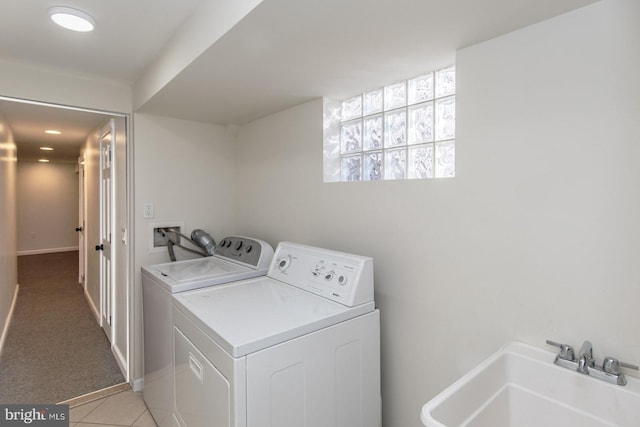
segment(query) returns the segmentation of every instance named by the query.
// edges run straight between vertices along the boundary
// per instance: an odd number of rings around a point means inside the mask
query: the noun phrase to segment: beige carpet
[[[111,351],[109,343],[90,309],[78,280],[78,251],[22,256],[18,257],[18,270],[19,294],[13,317],[0,361],[0,403],[41,404],[52,404],[123,382],[124,379]]]

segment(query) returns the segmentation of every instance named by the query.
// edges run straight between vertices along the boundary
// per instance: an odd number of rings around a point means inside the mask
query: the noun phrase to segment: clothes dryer
[[[278,245],[267,276],[245,280],[226,285],[173,295],[174,345],[174,424],[183,427],[348,427],[377,427],[381,423],[379,311],[375,308],[373,289],[373,260],[369,258],[286,242]]]
[[[202,258],[161,264],[142,268],[144,339],[144,382],[143,397],[151,413],[159,427],[171,426],[171,418],[173,382],[173,349],[171,309],[171,296],[180,292],[216,286],[231,282],[266,275],[274,252],[268,243],[258,239],[239,236],[230,236],[221,240],[216,248],[213,256]]]

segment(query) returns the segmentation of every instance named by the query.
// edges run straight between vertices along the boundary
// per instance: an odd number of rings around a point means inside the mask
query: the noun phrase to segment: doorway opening
[[[16,227],[17,231],[17,256],[43,254],[77,250],[77,277],[96,322],[103,330],[126,382],[130,382],[131,348],[130,339],[132,284],[131,270],[133,250],[128,238],[132,231],[131,198],[132,192],[130,114],[120,113],[18,99],[0,96],[0,113],[12,131],[17,150],[17,169],[19,174],[23,164],[34,170],[41,165],[51,170],[56,165],[65,170],[72,167],[77,175],[75,185],[77,199],[71,228],[68,223],[44,226],[37,221],[52,215],[46,211],[30,216],[18,211]],[[98,245],[104,247],[107,242],[108,262],[104,262],[106,250],[95,250]],[[43,131],[64,129],[57,135],[48,135]],[[49,163],[36,163],[47,155]],[[40,147],[54,148],[44,154]],[[70,243],[69,233],[73,236],[74,243]],[[47,179],[46,172],[40,179]]]

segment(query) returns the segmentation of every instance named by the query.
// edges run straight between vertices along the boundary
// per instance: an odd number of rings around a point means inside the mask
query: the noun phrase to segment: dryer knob
[[[289,267],[291,262],[291,258],[289,255],[278,260],[278,268],[281,272],[285,272]]]
[[[236,250],[240,250],[242,248],[243,244],[243,242],[241,241],[239,241],[236,246],[235,248]]]
[[[251,244],[249,244],[245,247],[245,251],[248,253],[251,252],[253,248]]]

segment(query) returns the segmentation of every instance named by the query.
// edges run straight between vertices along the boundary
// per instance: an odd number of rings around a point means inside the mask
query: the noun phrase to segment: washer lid
[[[261,277],[231,284],[174,294],[174,306],[185,314],[233,357],[240,357],[344,321],[374,310],[374,302],[352,307],[345,306],[267,277]]]
[[[143,285],[152,283],[163,288],[170,293],[178,293],[215,285],[219,285],[265,275],[267,269],[253,269],[227,260],[215,257],[211,257],[156,265],[142,268]]]
[[[247,271],[248,268],[232,262],[226,261],[216,257],[206,257],[197,259],[161,264],[151,267],[156,270],[163,276],[168,277],[176,282],[180,283],[218,276],[223,276],[240,272]]]

